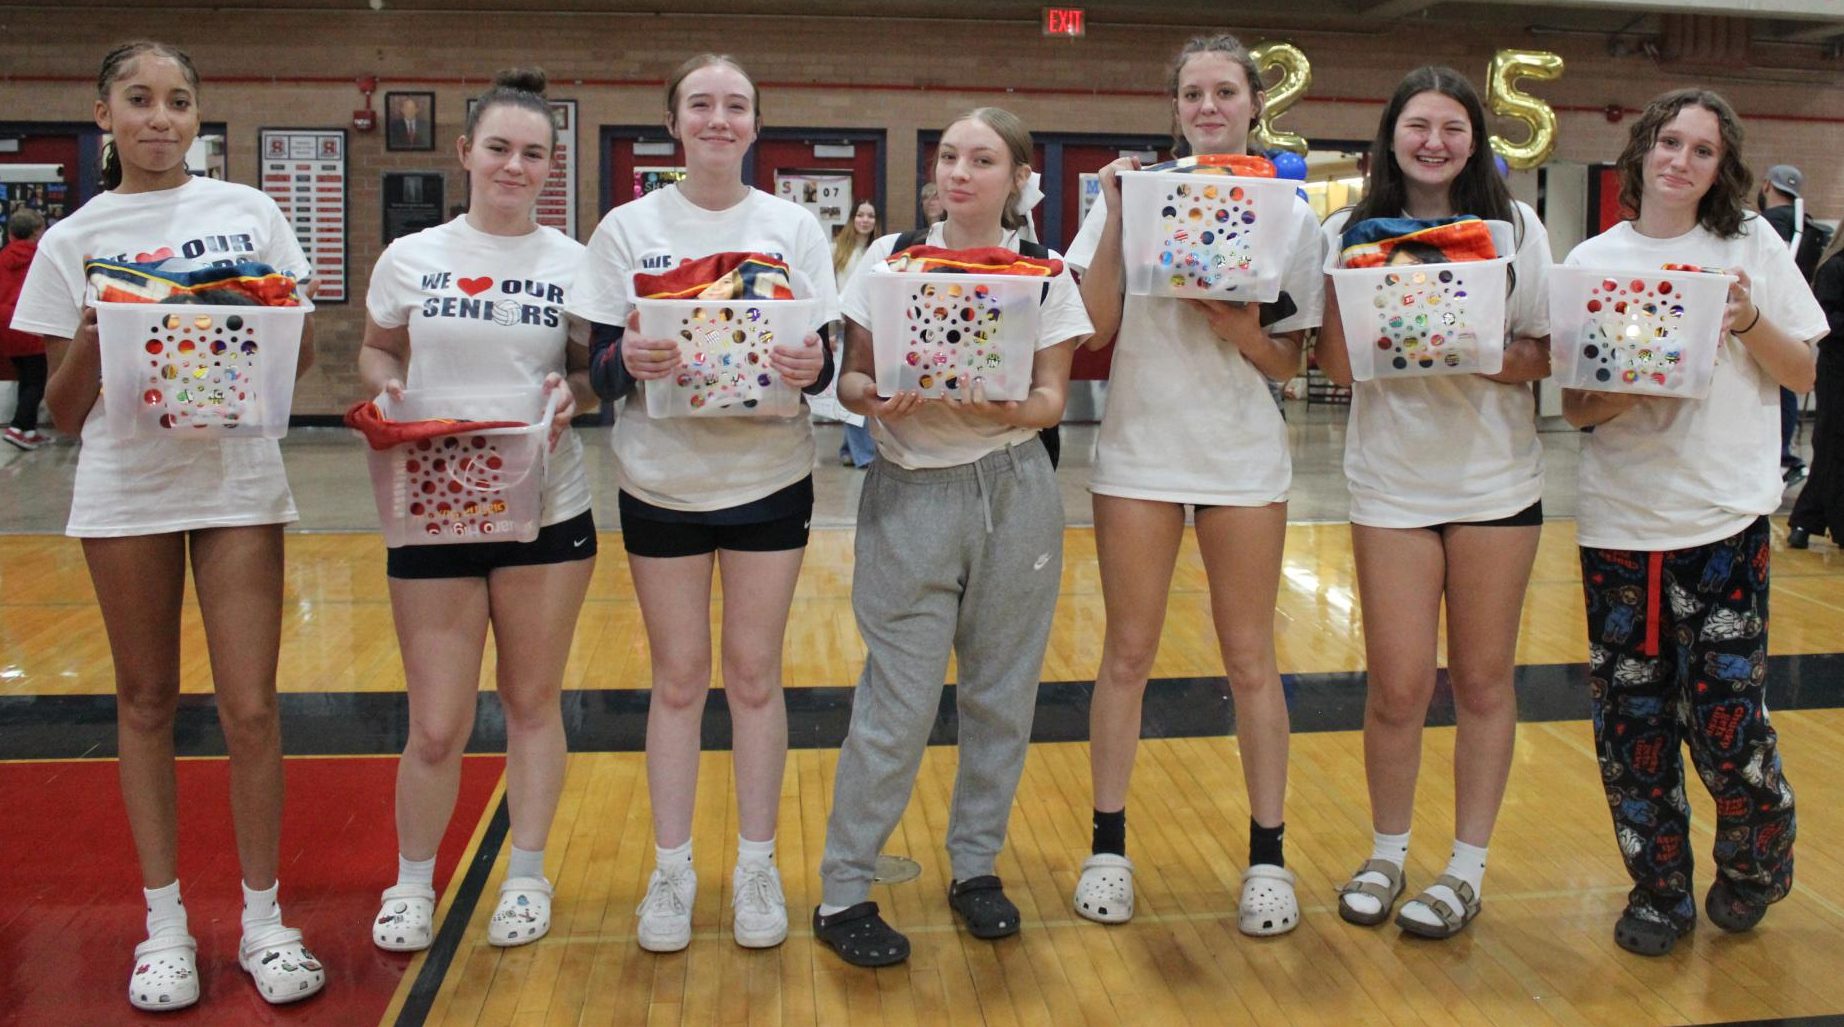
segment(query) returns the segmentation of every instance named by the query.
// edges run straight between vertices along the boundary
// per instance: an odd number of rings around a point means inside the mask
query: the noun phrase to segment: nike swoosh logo
[[[589,539],[586,537],[582,539],[576,540],[572,543],[573,547],[580,547],[586,544]]]

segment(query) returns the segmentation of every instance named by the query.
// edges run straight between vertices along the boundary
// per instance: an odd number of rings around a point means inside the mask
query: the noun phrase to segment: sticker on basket
[[[1382,275],[1372,295],[1375,360],[1378,375],[1411,374],[1437,367],[1457,371],[1480,366],[1479,335],[1469,315],[1467,275],[1456,268],[1451,268],[1403,270]]]
[[[920,390],[925,396],[958,393],[962,374],[996,378],[1006,370],[999,345],[1004,320],[1003,304],[989,285],[928,282],[915,285],[906,298],[905,338],[897,388],[901,390]]]
[[[1685,358],[1686,307],[1670,279],[1607,278],[1596,284],[1585,301],[1586,317],[1578,342],[1580,358],[1594,381],[1611,385],[1618,383],[1671,390],[1685,388],[1690,368]]]
[[[241,316],[202,313],[184,317],[171,313],[147,323],[141,401],[156,414],[161,429],[233,428],[252,419],[259,396],[259,345]]]
[[[753,409],[762,400],[765,390],[779,380],[769,361],[776,340],[762,306],[716,304],[696,307],[679,320],[678,331],[681,359],[672,382],[687,394],[686,399],[693,412],[713,412],[737,405]]]
[[[400,452],[402,479],[408,492],[408,513],[416,531],[429,536],[493,535],[510,529],[502,520],[509,507],[505,497],[504,460],[492,436],[461,435],[422,440]]]
[[[1257,219],[1253,196],[1242,186],[1207,182],[1177,183],[1164,194],[1160,214],[1159,274],[1166,277],[1172,289],[1224,290],[1234,279],[1252,274],[1254,229]]]

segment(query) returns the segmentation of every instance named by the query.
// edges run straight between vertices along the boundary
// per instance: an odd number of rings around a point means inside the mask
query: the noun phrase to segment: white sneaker
[[[656,868],[650,879],[647,894],[636,910],[638,918],[637,941],[644,950],[655,952],[677,952],[687,947],[692,936],[691,912],[695,897],[697,884],[695,872],[688,864],[669,871]]]
[[[778,872],[772,862],[746,863],[738,862],[733,875],[733,934],[738,945],[748,948],[767,948],[781,944],[787,936],[788,924],[786,904]]]

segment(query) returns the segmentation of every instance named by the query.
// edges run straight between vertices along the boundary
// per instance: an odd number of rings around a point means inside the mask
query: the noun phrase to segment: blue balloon
[[[1501,178],[1508,178],[1510,170],[1508,163],[1503,155],[1494,154],[1494,164],[1497,171]]]
[[[1270,152],[1269,157],[1276,169],[1277,177],[1304,181],[1307,176],[1307,163],[1304,157],[1291,151],[1278,150]]]

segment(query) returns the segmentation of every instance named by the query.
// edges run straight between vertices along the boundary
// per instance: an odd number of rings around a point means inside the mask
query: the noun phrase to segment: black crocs
[[[1705,912],[1711,921],[1725,931],[1738,933],[1752,930],[1764,917],[1767,907],[1744,899],[1737,894],[1728,878],[1719,873],[1706,896]]]
[[[974,937],[989,940],[1007,937],[1018,933],[1021,923],[1020,910],[1004,895],[1001,879],[995,875],[986,875],[952,883],[949,892],[950,907],[965,920],[969,931]]]
[[[1679,939],[1691,933],[1695,926],[1695,921],[1691,920],[1680,925],[1640,914],[1630,905],[1615,925],[1614,936],[1617,945],[1624,950],[1643,956],[1663,956],[1669,953]]]
[[[866,967],[890,966],[905,961],[910,953],[909,939],[882,920],[875,901],[864,901],[829,916],[822,916],[816,906],[813,918],[813,932],[818,940],[834,949],[844,961],[853,966]]]

